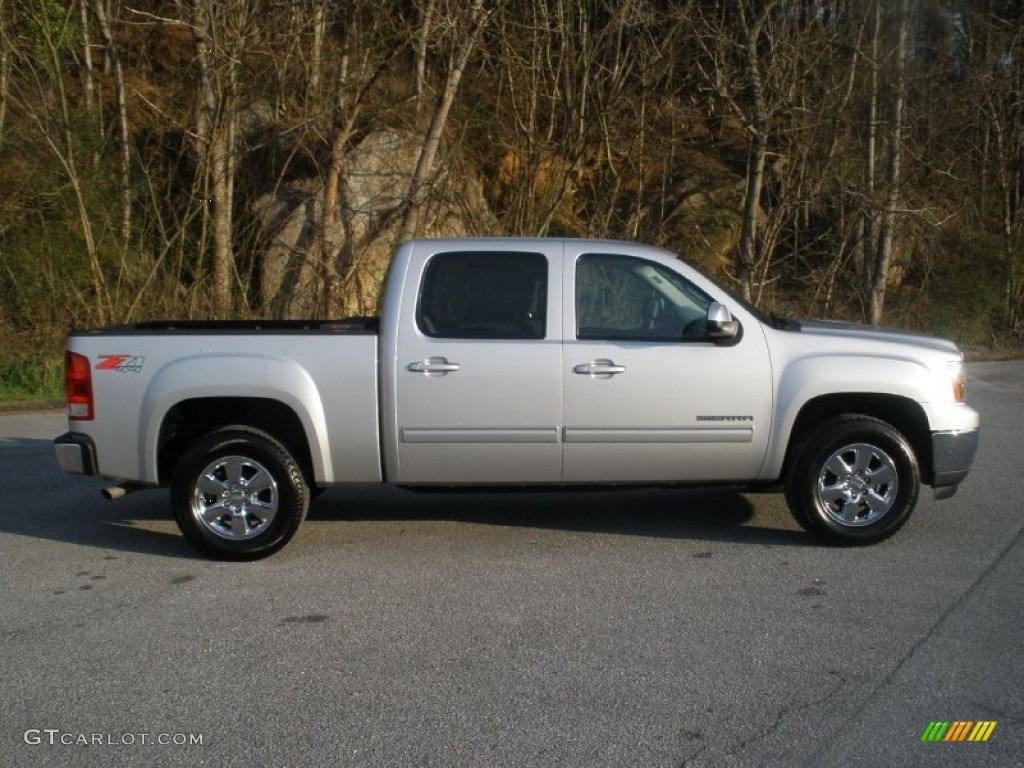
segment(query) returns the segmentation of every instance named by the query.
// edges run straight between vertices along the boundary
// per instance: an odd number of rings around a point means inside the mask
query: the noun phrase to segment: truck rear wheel
[[[867,416],[845,415],[826,421],[795,449],[785,480],[786,497],[793,516],[808,532],[833,545],[859,545],[875,543],[891,536],[907,521],[916,504],[920,488],[920,473],[917,459],[906,438],[889,424]]]
[[[178,460],[171,486],[171,501],[177,523],[184,536],[201,551],[216,558],[241,560],[265,557],[279,550],[292,538],[305,516],[309,501],[309,493],[301,471],[288,449],[268,434],[240,425],[216,431],[195,442]]]

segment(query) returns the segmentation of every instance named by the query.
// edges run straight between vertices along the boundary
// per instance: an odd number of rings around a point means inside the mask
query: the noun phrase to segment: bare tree
[[[79,11],[79,27],[82,40],[82,65],[86,107],[86,111],[92,116],[96,110],[97,90],[93,64],[92,40],[90,34],[88,0],[80,0],[77,4]]]
[[[350,277],[354,267],[356,246],[352,241],[352,230],[347,211],[339,211],[339,186],[345,170],[347,155],[369,91],[384,73],[396,49],[386,52],[371,66],[367,55],[356,57],[357,29],[359,4],[357,0],[347,0],[344,7],[344,28],[341,54],[339,60],[329,160],[323,191],[320,222],[319,261],[324,277],[324,311],[327,317],[336,315],[343,302],[346,279]],[[340,254],[347,273],[343,278],[338,271],[339,254],[344,247],[347,252]]]
[[[881,5],[877,2],[872,2],[870,14],[872,21],[870,48],[866,56],[869,75],[865,127],[863,196],[865,201],[863,213],[862,236],[862,270],[865,296],[870,296],[874,288],[875,278],[876,228],[875,216],[877,179],[877,155],[878,113],[880,96],[879,85],[881,63],[880,58],[880,41],[882,32]]]
[[[3,150],[10,88],[10,82],[11,66],[14,58],[12,52],[13,46],[8,37],[6,0],[0,0],[0,150]]]
[[[132,141],[128,113],[128,98],[123,69],[107,9],[107,0],[93,0],[92,9],[97,21],[103,41],[106,60],[106,64],[113,73],[118,127],[121,196],[120,239],[122,255],[122,272],[124,255],[130,247],[132,214],[131,153]]]
[[[749,111],[745,111],[747,129],[751,135],[748,156],[741,231],[736,269],[742,295],[747,301],[751,299],[753,270],[759,260],[758,243],[759,216],[766,161],[769,145],[770,118],[762,72],[761,37],[766,24],[775,6],[776,2],[766,2],[755,17],[748,18],[745,3],[741,2],[737,4],[740,16],[741,42],[745,63],[745,75],[750,104]]]
[[[685,10],[666,13],[647,0],[594,3],[586,0],[560,0],[534,4],[526,14],[517,6],[504,6],[495,23],[498,45],[493,64],[502,75],[497,110],[507,122],[500,154],[494,160],[497,170],[494,197],[509,232],[534,235],[557,231],[596,236],[638,236],[649,217],[648,185],[652,172],[649,161],[663,144],[651,126],[650,106],[669,102],[676,94],[658,90],[670,86],[671,52],[684,43],[676,36],[684,26]]]
[[[240,82],[241,71],[260,6],[259,0],[191,0],[191,25],[193,30],[199,79],[195,113],[195,139],[204,180],[204,211],[212,210],[213,245],[212,282],[210,294],[215,314],[228,317],[236,306],[231,287],[236,275],[233,233],[234,183],[239,160],[238,149]]]
[[[757,301],[769,281],[775,247],[785,231],[796,226],[795,212],[810,205],[808,197],[820,192],[827,165],[835,156],[836,142],[828,138],[812,152],[801,151],[801,147],[822,136],[821,125],[828,126],[849,99],[850,87],[835,89],[820,84],[822,71],[833,64],[825,58],[836,48],[822,18],[799,12],[802,7],[780,0],[754,2],[697,4],[696,35],[704,55],[699,65],[703,81],[712,94],[712,102],[721,105],[740,122],[747,136],[741,226],[733,269],[742,297]],[[784,171],[775,175],[771,192],[772,204],[768,204],[766,192],[769,157]]]
[[[970,62],[972,75],[967,84],[978,108],[971,116],[977,123],[977,132],[987,139],[982,141],[980,174],[981,206],[987,206],[988,177],[994,177],[997,213],[994,217],[999,223],[1006,282],[1003,297],[1003,311],[1007,327],[1018,334],[1024,325],[1024,249],[1021,245],[1021,235],[1024,228],[1024,89],[1024,29],[1021,25],[1024,9],[1019,6],[1010,10],[1009,18],[1000,18],[991,13],[970,19],[973,24],[980,27],[982,40],[976,41]]]
[[[417,4],[419,15],[419,24],[416,36],[415,59],[415,92],[417,99],[417,108],[424,102],[422,98],[426,88],[426,76],[427,56],[437,0],[426,0],[426,5]]]
[[[313,7],[313,31],[310,49],[310,63],[307,81],[307,101],[313,99],[319,91],[323,57],[323,49],[327,26],[327,3],[323,0],[318,0]]]
[[[895,5],[897,38],[894,52],[893,81],[889,97],[886,130],[886,192],[876,239],[873,235],[876,164],[876,113],[879,96],[878,43],[882,28],[880,0],[874,0],[874,26],[872,36],[870,105],[868,114],[867,141],[865,147],[865,194],[867,205],[865,217],[864,278],[868,323],[878,324],[882,318],[892,256],[897,214],[901,196],[902,176],[904,113],[907,94],[907,59],[909,32],[911,22],[909,0],[899,0]]]
[[[474,0],[464,24],[458,24],[463,11],[459,4],[450,9],[449,22],[460,35],[448,52],[447,61],[447,73],[425,134],[423,143],[405,195],[405,209],[400,229],[400,239],[413,232],[418,212],[418,200],[420,193],[427,184],[435,170],[435,162],[443,133],[462,78],[474,48],[491,15],[486,0]]]
[[[75,6],[70,4],[62,17],[52,18],[51,8],[42,1],[28,7],[27,12],[32,19],[38,34],[44,58],[45,75],[55,92],[55,114],[43,113],[25,103],[27,115],[36,125],[43,140],[62,170],[65,179],[72,192],[75,216],[87,257],[93,294],[91,303],[93,315],[100,324],[105,324],[111,313],[111,300],[107,282],[96,241],[93,222],[86,197],[86,181],[79,168],[79,146],[74,133],[72,99],[68,92],[63,69],[62,51],[66,45]]]

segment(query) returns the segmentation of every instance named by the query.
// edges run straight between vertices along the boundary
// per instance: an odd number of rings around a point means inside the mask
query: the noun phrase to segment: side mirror
[[[706,325],[708,336],[716,340],[728,340],[736,337],[739,329],[739,323],[732,316],[726,306],[712,301],[708,308]]]

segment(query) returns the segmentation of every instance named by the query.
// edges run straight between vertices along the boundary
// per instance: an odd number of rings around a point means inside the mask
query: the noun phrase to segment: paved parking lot
[[[973,365],[968,399],[983,413],[983,439],[975,470],[955,498],[937,504],[926,492],[913,519],[895,539],[867,549],[825,549],[797,528],[777,495],[657,489],[599,493],[428,495],[371,487],[329,491],[317,502],[295,540],[277,556],[254,563],[218,563],[194,554],[170,520],[166,492],[145,491],[108,503],[98,493],[102,480],[64,476],[56,467],[48,440],[65,429],[60,413],[0,414],[0,568],[0,765],[419,766],[673,766],[1024,765],[1024,552],[1021,496],[1024,362]],[[924,743],[921,734],[934,721],[996,721],[986,743]]]

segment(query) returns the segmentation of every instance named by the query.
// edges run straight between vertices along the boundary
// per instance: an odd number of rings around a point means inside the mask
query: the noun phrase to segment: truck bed
[[[271,414],[275,406],[288,410],[305,443],[310,446],[312,479],[319,484],[381,481],[378,415],[378,339],[376,318],[354,318],[342,320],[152,321],[70,333],[67,351],[88,357],[94,390],[95,419],[73,424],[75,430],[105,448],[98,453],[98,473],[109,478],[145,484],[167,483],[169,475],[159,472],[159,456],[173,423],[186,423],[197,429],[225,419],[239,421],[225,403],[242,400],[258,413]],[[331,445],[328,435],[346,435]]]

